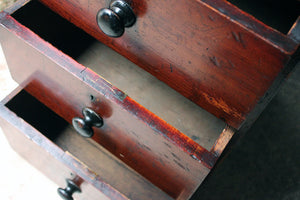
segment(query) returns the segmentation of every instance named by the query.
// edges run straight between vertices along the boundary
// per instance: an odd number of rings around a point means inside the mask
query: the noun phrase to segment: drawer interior
[[[49,139],[54,142],[59,138],[60,134],[64,132],[68,127],[69,123],[57,115],[47,107],[40,102],[24,90],[21,90],[17,95],[4,105],[8,108],[18,116],[24,120],[29,124],[45,135]]]
[[[91,69],[120,89],[143,106],[167,122],[199,144],[207,149],[211,148],[225,127],[225,123],[187,99],[171,88],[151,75],[87,34],[41,4],[36,1],[32,1],[11,15],[22,24],[29,28],[42,38],[50,43],[85,66]]]
[[[278,0],[226,0],[235,5],[244,11],[252,15],[259,20],[271,27],[283,33],[283,34],[287,34],[290,29],[293,25],[300,13],[300,1],[296,0],[284,0],[286,1]]]
[[[34,96],[70,123],[72,118],[79,115],[82,108],[88,106],[95,107],[105,118],[105,126],[97,131],[92,140],[85,141],[81,138],[76,142],[69,144],[68,141],[76,140],[77,136],[71,137],[73,130],[60,135],[54,131],[54,135],[46,132],[45,135],[64,150],[69,151],[84,160],[81,147],[75,146],[82,142],[86,144],[86,153],[94,151],[88,147],[95,145],[99,148],[103,147],[139,174],[173,198],[180,199],[188,198],[197,188],[214,164],[219,155],[216,151],[222,150],[228,142],[223,136],[225,124],[215,117],[200,108],[155,78],[128,61],[54,13],[36,1],[32,1],[25,6],[18,10],[4,21],[4,27],[13,28],[12,32],[2,31],[9,40],[5,41],[6,52],[10,60],[12,74],[18,77],[18,82]],[[127,93],[129,97],[101,78],[103,77]],[[20,74],[21,65],[31,66]],[[93,166],[94,158],[85,162]],[[16,51],[17,48],[23,48],[28,51]],[[72,130],[63,125],[62,130]],[[207,150],[211,148],[216,140],[217,142],[211,151]],[[28,61],[28,55],[33,58],[32,62]],[[17,37],[9,35],[11,33],[17,33]],[[15,22],[16,18],[24,27]],[[94,71],[102,76],[100,77],[92,71]],[[12,27],[6,23],[13,23]],[[14,59],[17,52],[18,59]],[[139,104],[130,98],[137,100]],[[78,62],[85,66],[79,65]]]
[[[4,105],[11,111],[45,136],[64,151],[69,153],[86,166],[93,171],[94,175],[99,175],[102,180],[103,181],[131,199],[139,199],[145,197],[154,198],[171,199],[168,195],[152,184],[121,161],[111,154],[97,143],[91,139],[86,139],[78,135],[69,123],[63,119],[28,93],[24,90],[22,90]]]

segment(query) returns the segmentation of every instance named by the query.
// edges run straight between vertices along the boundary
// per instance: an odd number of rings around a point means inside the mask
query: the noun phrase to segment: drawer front
[[[297,44],[290,39],[257,21],[223,0],[217,1],[183,1],[169,0],[165,1],[155,0],[137,0],[129,1],[137,17],[136,23],[131,27],[126,29],[122,37],[113,39],[104,35],[97,25],[96,16],[99,9],[109,7],[110,0],[101,1],[95,0],[40,0],[46,5],[90,34],[126,57],[175,89],[185,96],[235,128],[239,128],[248,115],[255,107],[258,101],[264,102],[264,95],[272,84],[287,62],[291,54],[297,49]]]
[[[216,155],[208,151],[168,124],[147,110],[89,69],[79,64],[40,38],[28,29],[17,22],[9,15],[2,13],[0,30],[1,38],[1,44],[13,77],[19,84],[40,101],[70,123],[74,117],[81,116],[82,108],[89,107],[96,111],[104,120],[104,126],[96,130],[92,139],[105,148],[141,175],[173,198],[186,199],[191,195],[207,175],[217,159]],[[123,193],[131,191],[119,191]],[[153,193],[159,196],[161,193]]]
[[[82,192],[74,194],[75,199],[160,199],[171,199],[171,198],[144,178],[131,169],[102,147],[91,140],[87,140],[76,134],[73,128],[65,121],[48,108],[23,90],[12,97],[5,105],[0,104],[0,125],[12,147],[27,160],[55,182],[62,188],[66,187],[66,179],[74,180]],[[23,105],[26,101],[26,106]]]
[[[70,154],[65,153],[30,125],[17,116],[11,111],[4,106],[0,104],[0,124],[2,129],[12,148],[26,160],[58,185],[58,187],[65,188],[66,184],[65,179],[72,179],[79,176],[75,173],[80,173],[85,179],[86,177],[89,182],[92,176],[92,171],[86,173],[83,165],[82,167]],[[81,193],[74,193],[73,197],[76,199],[86,199],[97,200],[102,199],[104,200],[109,199],[102,193],[89,183],[85,181],[80,184]],[[117,194],[113,197],[122,199],[122,195],[112,189],[111,194],[115,193]]]

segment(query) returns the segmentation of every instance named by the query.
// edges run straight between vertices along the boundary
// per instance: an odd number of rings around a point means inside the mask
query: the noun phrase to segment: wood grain
[[[172,197],[182,199],[188,198],[200,184],[216,161],[217,157],[165,122],[144,108],[89,69],[79,64],[41,39],[25,27],[18,23],[10,16],[2,13],[1,42],[11,72],[16,81],[34,96],[69,122],[76,116],[81,116],[81,109],[86,106],[92,108],[104,118],[105,126],[101,129],[97,130],[93,140],[102,145],[117,157]],[[27,59],[29,57],[35,59]]]
[[[46,5],[102,42],[112,48],[175,89],[185,96],[227,123],[236,129],[240,128],[243,123],[259,101],[263,101],[265,94],[298,46],[293,40],[273,29],[268,27],[224,0],[210,1],[178,1],[172,0],[160,1],[156,0],[130,1],[134,11],[137,15],[137,21],[135,25],[127,30],[121,38],[113,39],[106,36],[98,28],[95,17],[99,9],[107,7],[110,1],[82,0],[54,0],[50,1],[40,0]]]
[[[88,182],[82,184],[83,193],[77,194],[79,193],[74,194],[75,199],[105,199],[105,196],[99,190],[110,195],[116,199],[125,200],[125,196],[121,194],[102,181],[100,177],[94,174],[93,171],[88,169],[83,163],[79,163],[77,159],[70,154],[66,153],[63,151],[35,129],[20,118],[19,118],[12,112],[3,105],[1,103],[0,108],[0,123],[4,133],[13,149],[17,152],[34,166],[36,167],[48,177],[55,182],[61,187],[65,187],[65,178],[72,178],[72,174],[77,174]],[[93,183],[96,189],[89,183]]]
[[[222,153],[233,136],[235,132],[235,130],[234,129],[230,127],[226,127],[220,135],[218,139],[215,143],[211,150],[211,152],[215,154],[217,157],[221,156]]]
[[[101,183],[109,185],[112,189],[112,191],[117,190],[125,197],[131,199],[155,199],[159,198],[166,199],[171,199],[158,188],[137,173],[98,144],[92,140],[87,140],[78,135],[69,124],[44,105],[24,91],[23,91],[18,94],[10,101],[5,106],[11,110],[11,115],[17,114],[20,119],[29,124],[33,128],[38,130],[42,136],[32,136],[37,138],[40,137],[41,143],[45,140],[49,139],[54,142],[53,146],[57,146],[64,151],[64,153],[76,160],[74,166],[76,169],[77,162],[86,167],[86,171],[89,171],[92,177],[97,176],[101,179]],[[50,160],[48,164],[40,162],[53,171],[49,171],[49,176],[53,176],[52,174],[57,170],[56,166],[53,167],[58,161],[51,163]],[[103,193],[112,198],[121,198],[102,188]],[[65,164],[68,160],[67,156],[63,156],[63,164]],[[36,160],[41,159],[39,156],[34,156],[34,152],[29,156],[33,156]],[[45,147],[45,149],[40,151],[49,151],[49,148]],[[67,178],[70,176],[62,176],[61,179]],[[38,167],[43,171],[43,167],[42,165]],[[16,142],[12,145],[18,145]],[[26,102],[26,106],[22,105]],[[23,135],[27,135],[26,131]],[[91,183],[96,184],[100,183]]]

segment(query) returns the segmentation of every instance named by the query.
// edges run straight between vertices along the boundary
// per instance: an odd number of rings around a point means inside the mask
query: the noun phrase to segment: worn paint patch
[[[213,105],[217,108],[221,110],[229,115],[234,117],[242,121],[244,118],[242,114],[235,109],[232,109],[225,101],[220,98],[216,98],[212,97],[205,93],[202,94],[206,101]]]

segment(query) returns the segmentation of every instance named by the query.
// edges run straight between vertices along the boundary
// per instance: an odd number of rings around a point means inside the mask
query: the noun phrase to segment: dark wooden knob
[[[133,25],[135,23],[136,19],[135,15],[132,9],[129,4],[124,1],[120,0],[115,0],[110,3],[110,4],[109,8],[106,8],[100,9],[97,15],[97,22],[100,29],[107,35],[111,37],[119,37],[123,35],[125,28],[125,27],[129,27]]]
[[[86,137],[92,137],[94,133],[92,127],[96,127],[99,128],[103,126],[103,120],[99,115],[89,108],[84,108],[82,111],[84,118],[82,118],[76,117],[72,119],[72,122],[73,126],[75,129],[81,136]]]
[[[73,193],[77,192],[81,192],[80,188],[71,180],[70,179],[66,179],[67,185],[68,186],[64,189],[60,188],[59,187],[57,191],[61,198],[65,200],[73,200],[73,196],[72,198]]]

